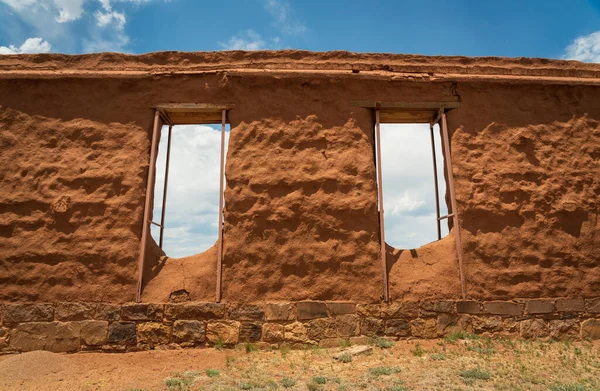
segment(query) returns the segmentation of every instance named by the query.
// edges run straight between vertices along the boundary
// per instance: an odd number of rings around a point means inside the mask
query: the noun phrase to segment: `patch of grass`
[[[442,353],[434,353],[430,355],[430,358],[435,361],[442,361],[446,360],[446,355]]]
[[[394,367],[375,367],[373,368],[369,368],[368,372],[371,376],[376,377],[378,377],[384,375],[389,375],[401,372],[400,368]]]
[[[208,377],[216,377],[220,376],[220,374],[219,370],[213,369],[207,369],[206,372],[205,372]]]
[[[352,362],[352,356],[350,354],[346,353],[344,354],[343,354],[339,357],[339,361],[343,363],[348,363]]]
[[[444,338],[447,342],[452,343],[454,343],[459,340],[477,340],[480,338],[478,335],[470,333],[464,332],[456,332],[448,335]]]
[[[321,385],[310,382],[306,384],[308,390],[311,391],[317,391],[321,389]]]
[[[327,380],[328,379],[324,376],[314,376],[312,379],[312,383],[321,385],[326,384]]]
[[[468,345],[467,350],[475,352],[481,354],[488,355],[495,354],[496,352],[496,350],[492,348],[486,347],[484,347],[480,345],[476,346],[469,346]]]
[[[373,344],[377,347],[384,349],[386,349],[390,348],[394,346],[394,342],[388,339],[383,338],[379,337],[376,337],[373,342]]]
[[[255,387],[254,386],[252,383],[246,382],[242,382],[238,383],[238,388],[241,390],[249,390]]]
[[[417,344],[414,350],[412,350],[413,355],[418,357],[422,357],[427,351],[421,348],[420,344]]]
[[[410,390],[406,387],[402,385],[393,385],[395,386],[387,387],[383,388],[383,391],[408,391]]]
[[[481,370],[480,368],[473,368],[468,370],[464,370],[459,373],[459,375],[465,384],[470,385],[472,384],[474,380],[488,380],[492,377],[489,372],[485,370]]]
[[[343,348],[347,348],[352,346],[350,339],[344,339],[340,341],[340,347]]]
[[[291,350],[289,346],[285,345],[281,345],[283,346],[280,346],[279,350],[282,357],[286,357],[287,355],[290,351]]]
[[[285,388],[290,388],[296,385],[297,381],[296,379],[288,378],[283,378],[281,382],[282,386]]]
[[[257,351],[258,351],[258,347],[254,344],[250,343],[245,343],[245,349],[246,353],[251,353]]]
[[[578,383],[568,384],[556,383],[552,385],[551,384],[550,390],[553,391],[588,391],[589,389],[586,385]]]
[[[223,350],[225,346],[224,342],[220,339],[219,339],[215,342],[214,347],[215,349],[219,350]]]
[[[166,378],[164,381],[165,386],[170,390],[181,390],[182,388],[182,383],[181,379],[177,378]]]

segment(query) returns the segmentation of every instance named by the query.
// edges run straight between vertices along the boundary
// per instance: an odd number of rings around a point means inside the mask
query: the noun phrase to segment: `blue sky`
[[[497,1],[475,0],[381,1],[373,0],[246,0],[232,1],[164,0],[0,0],[0,54],[60,52],[73,54],[106,51],[141,53],[165,50],[194,51],[280,49],[292,48],[319,51],[337,50],[444,55],[535,57],[574,59],[600,63],[600,0],[509,0]],[[218,199],[219,127],[190,126],[174,128],[164,248],[169,256],[178,257],[195,254],[210,247],[217,238]],[[432,169],[428,127],[420,125],[382,125],[382,164],[387,243],[400,248],[414,248],[436,239]],[[166,130],[160,144],[154,213],[156,222],[160,217],[166,138]],[[438,164],[441,171],[442,163],[438,138]],[[440,193],[444,195],[445,185],[442,178]],[[158,230],[153,226],[153,236],[158,240]],[[442,215],[447,213],[442,202]]]
[[[567,57],[596,62],[600,55],[600,34],[593,36],[600,28],[600,0],[506,0],[502,1],[460,0],[396,1],[332,0],[243,0],[235,1],[163,0],[0,0],[0,48],[0,53],[47,51],[70,53],[105,51],[120,51],[140,53],[164,50],[207,51],[230,49],[274,49],[293,48],[320,51],[335,50],[480,56],[485,55],[560,58]],[[577,56],[566,49],[579,37],[589,37]],[[23,46],[29,38],[38,39]]]

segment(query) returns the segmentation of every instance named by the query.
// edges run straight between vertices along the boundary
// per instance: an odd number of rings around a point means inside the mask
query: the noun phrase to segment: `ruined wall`
[[[134,298],[153,104],[164,102],[197,102],[235,105],[229,114],[232,129],[226,170],[223,295],[225,301],[302,300],[350,300],[362,303],[377,303],[382,293],[371,110],[358,107],[352,101],[461,101],[461,107],[448,114],[458,204],[461,221],[468,297],[481,300],[541,297],[595,297],[600,287],[599,185],[600,175],[600,66],[540,60],[473,59],[293,52],[261,53],[236,53],[69,56],[19,56],[0,59],[0,181],[0,301],[54,301],[128,302]],[[389,251],[390,291],[393,300],[458,299],[460,291],[452,234],[441,241],[410,252]],[[144,301],[167,302],[170,292],[187,283],[192,300],[213,300],[211,257],[198,257],[199,267],[152,265]],[[179,270],[185,274],[187,281],[161,277]],[[72,72],[58,77],[62,67]]]

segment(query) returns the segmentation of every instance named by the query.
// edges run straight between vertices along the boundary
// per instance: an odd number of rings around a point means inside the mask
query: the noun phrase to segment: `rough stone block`
[[[487,302],[484,302],[484,306],[485,312],[496,315],[511,316],[518,316],[523,315],[523,305],[519,303],[510,302],[504,301],[491,301]]]
[[[436,319],[416,319],[410,322],[411,330],[411,335],[418,338],[422,338],[429,339],[437,337],[437,323]]]
[[[290,342],[300,342],[304,343],[309,341],[308,339],[307,330],[304,324],[299,322],[293,322],[295,323],[288,324],[284,326],[284,340]]]
[[[268,321],[283,321],[294,320],[295,317],[293,304],[288,303],[268,303],[264,305],[265,319]]]
[[[580,329],[578,321],[573,319],[569,319],[565,320],[551,320],[548,322],[549,330],[549,337],[556,339],[571,339],[579,337],[579,333]]]
[[[390,319],[385,322],[385,335],[387,336],[402,337],[406,337],[410,335],[410,323],[408,320],[400,319]]]
[[[600,319],[587,319],[581,323],[581,338],[585,339],[589,339],[596,340],[600,339]]]
[[[208,322],[206,332],[206,337],[210,342],[215,343],[220,342],[224,344],[229,345],[238,343],[239,339],[240,329],[241,325],[239,321],[225,320],[218,321],[212,321]]]
[[[206,330],[205,323],[200,321],[194,320],[176,320],[173,325],[173,337],[174,341],[180,343],[187,342],[195,344],[198,343],[203,343],[205,340],[205,334]]]
[[[330,315],[333,316],[349,314],[353,314],[356,313],[356,303],[348,302],[327,302],[327,306],[329,310]]]
[[[354,345],[369,345],[373,343],[373,339],[372,337],[364,336],[359,336],[355,337],[350,337],[349,339],[351,344]]]
[[[137,324],[137,337],[138,343],[147,344],[151,346],[157,345],[168,344],[170,340],[171,327],[157,322],[148,322],[144,323]]]
[[[483,310],[481,304],[477,301],[457,301],[456,304],[456,308],[458,313],[469,314],[483,314]]]
[[[62,302],[56,304],[55,311],[55,319],[61,321],[76,321],[92,319],[93,318],[94,310],[93,306],[89,304],[73,302]]]
[[[454,305],[454,301],[438,301],[436,302],[425,302],[421,303],[421,308],[426,311],[434,312],[439,313],[451,313],[455,312]]]
[[[146,321],[150,320],[159,321],[162,319],[163,313],[163,305],[155,304],[149,304],[138,303],[134,304],[126,304],[121,307],[121,317],[123,320],[142,321]]]
[[[242,322],[240,329],[239,342],[257,342],[261,340],[262,334],[262,326],[260,323],[250,322]]]
[[[520,322],[519,332],[521,337],[526,339],[537,338],[543,338],[549,335],[548,325],[544,320],[540,319],[528,319]]]
[[[308,320],[312,319],[328,317],[327,307],[325,303],[323,302],[303,301],[305,302],[298,302],[296,306],[297,308],[297,316],[299,320]]]
[[[360,333],[363,335],[372,337],[384,335],[384,325],[383,320],[380,319],[367,317],[368,318],[362,318],[360,322]]]
[[[378,304],[358,304],[357,307],[357,313],[363,317],[380,318],[382,317],[382,308],[383,307]]]
[[[504,325],[501,317],[495,316],[489,317],[472,317],[472,326],[474,331],[478,333],[485,332],[496,332],[503,331]]]
[[[307,325],[307,334],[309,339],[317,341],[328,338],[333,338],[337,337],[337,332],[335,322],[332,318],[320,318],[309,321]]]
[[[528,314],[547,314],[555,312],[556,308],[555,309],[554,301],[537,299],[535,300],[530,300],[526,301],[525,306],[525,312]]]
[[[454,332],[459,331],[463,331],[457,322],[463,317],[454,314],[446,313],[439,313],[437,317],[437,335],[442,336]]]
[[[103,321],[87,320],[81,322],[81,339],[83,343],[90,346],[103,345],[107,343],[108,325],[108,321]]]
[[[8,346],[9,329],[8,328],[0,327],[0,350],[7,348]]]
[[[600,298],[593,298],[591,299],[586,299],[585,301],[587,312],[596,314],[600,313]]]
[[[340,347],[345,340],[342,338],[328,338],[319,341],[318,346],[324,348],[336,348]]]
[[[224,318],[225,312],[225,306],[221,303],[171,303],[165,305],[165,315],[167,319],[172,320],[190,319],[199,320],[221,319]]]
[[[96,311],[95,309],[94,319],[99,320],[109,321],[109,322],[121,320],[120,313],[120,306],[112,304],[101,303],[96,305]]]
[[[107,340],[108,344],[113,344],[134,345],[137,343],[136,330],[136,324],[133,322],[114,322],[109,325],[108,332],[108,336]]]
[[[581,312],[585,311],[585,303],[583,298],[569,298],[565,299],[556,299],[556,307],[558,312]]]
[[[80,347],[80,325],[76,322],[69,322],[65,323],[59,322],[33,322],[31,323],[22,323],[12,330],[10,338],[10,348],[22,352],[37,350],[46,350],[54,352],[72,352],[77,351]]]
[[[3,324],[14,324],[26,322],[51,322],[54,318],[54,309],[52,305],[48,304],[8,304],[4,306],[3,317]]]
[[[350,314],[340,315],[335,318],[335,325],[339,336],[344,337],[349,337],[358,335],[360,331],[360,319],[358,315]]]
[[[230,310],[229,315],[229,319],[240,320],[253,320],[262,321],[264,318],[264,312],[261,306],[252,304],[245,304],[236,307]]]
[[[398,303],[385,304],[381,305],[380,310],[381,311],[379,315],[374,314],[365,316],[381,317],[390,318],[413,318],[418,316],[420,311],[420,303],[415,301],[403,301]]]
[[[273,343],[283,342],[284,338],[284,326],[280,324],[266,323],[262,326],[263,341]]]

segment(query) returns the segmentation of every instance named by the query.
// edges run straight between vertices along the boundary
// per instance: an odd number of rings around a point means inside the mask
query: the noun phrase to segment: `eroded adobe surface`
[[[448,113],[457,200],[461,219],[467,293],[470,298],[484,300],[542,297],[595,297],[600,288],[600,66],[573,62],[526,59],[435,57],[286,51],[282,52],[162,53],[139,56],[108,54],[80,56],[48,55],[0,57],[0,277],[2,301],[41,301],[127,302],[134,299],[152,121],[151,105],[163,102],[192,102],[234,105],[229,114],[232,129],[226,171],[223,289],[224,301],[350,300],[361,303],[378,303],[382,292],[374,161],[372,112],[353,103],[360,100],[410,102],[461,101],[461,107]],[[389,249],[390,291],[393,301],[458,299],[461,294],[452,235],[411,252]],[[185,287],[192,300],[214,300],[214,249],[189,259],[158,262],[155,250],[149,253],[145,301],[166,302],[171,292]]]

